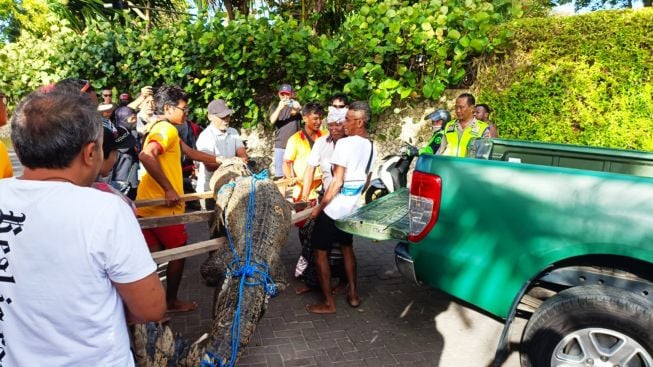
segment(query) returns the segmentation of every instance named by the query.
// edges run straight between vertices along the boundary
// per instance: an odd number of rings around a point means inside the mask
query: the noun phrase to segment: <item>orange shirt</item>
[[[5,144],[0,141],[0,178],[8,178],[13,176],[13,171],[10,158]]]
[[[162,121],[154,123],[149,123],[150,131],[143,145],[146,146],[151,142],[155,142],[161,146],[163,153],[156,157],[165,175],[172,185],[174,189],[179,195],[183,195],[183,182],[181,162],[181,144],[177,128],[167,121]],[[165,191],[147,171],[141,179],[140,183],[137,190],[137,200],[152,199],[160,199],[165,197]],[[138,215],[144,217],[162,216],[176,214],[182,214],[185,210],[185,202],[181,202],[174,207],[160,206],[141,207],[137,209]]]
[[[293,172],[298,181],[298,182],[294,187],[292,197],[297,200],[300,197],[302,189],[301,185],[306,167],[306,162],[311,150],[310,144],[304,133],[304,130],[300,130],[294,134],[288,139],[285,152],[284,153],[284,161],[292,161]],[[317,187],[319,187],[321,183],[321,172],[319,167],[316,167],[314,174],[314,183],[309,195],[309,200],[317,198]],[[317,131],[318,132],[315,140],[327,134],[323,131]]]

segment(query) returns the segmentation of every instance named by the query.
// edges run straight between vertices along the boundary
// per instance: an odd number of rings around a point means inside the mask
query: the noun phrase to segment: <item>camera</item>
[[[286,105],[291,108],[292,108],[294,104],[294,100],[291,99],[286,101]]]

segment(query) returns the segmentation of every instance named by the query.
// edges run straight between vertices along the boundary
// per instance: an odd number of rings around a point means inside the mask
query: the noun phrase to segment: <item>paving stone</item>
[[[352,342],[347,338],[348,339],[337,339],[336,341],[341,351],[344,353],[355,351],[356,351],[356,348]]]
[[[292,344],[296,351],[303,351],[308,350],[310,349],[305,338],[301,335],[299,336],[291,337],[290,340]]]
[[[261,345],[272,345],[289,344],[290,342],[290,338],[273,338],[271,339],[261,339]]]
[[[239,367],[344,366],[348,367],[385,366],[395,366],[405,362],[413,367],[426,366],[437,366],[443,342],[434,325],[434,316],[446,309],[448,301],[442,299],[442,294],[424,287],[417,287],[399,275],[394,268],[393,243],[374,243],[355,238],[355,247],[359,268],[359,291],[363,301],[360,308],[352,308],[347,305],[345,296],[336,297],[337,314],[331,315],[317,315],[306,312],[305,304],[319,302],[322,296],[318,291],[296,296],[293,290],[302,284],[291,275],[301,248],[294,227],[281,257],[285,265],[290,285],[285,291],[270,300],[269,306],[251,337],[250,342],[240,360]],[[188,259],[180,291],[180,299],[196,300],[200,306],[197,311],[172,315],[171,325],[174,331],[193,341],[212,328],[212,306],[214,289],[206,286],[199,273],[199,268],[207,255],[198,255]],[[188,225],[189,244],[208,239],[206,228],[202,223]],[[409,305],[404,317],[399,317]]]
[[[286,367],[290,367],[311,366],[316,366],[317,364],[314,358],[310,357],[311,358],[302,358],[286,361],[284,361],[284,366]]]
[[[332,339],[321,339],[319,340],[311,341],[307,342],[308,348],[313,350],[318,349],[323,349],[327,348],[338,347],[336,340]]]

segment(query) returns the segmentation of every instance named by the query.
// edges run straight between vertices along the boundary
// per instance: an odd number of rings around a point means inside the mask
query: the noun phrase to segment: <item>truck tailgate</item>
[[[408,215],[409,191],[406,187],[372,202],[360,208],[353,213],[336,221],[336,226],[345,232],[364,237],[377,240],[386,240],[391,239],[404,240],[408,237],[409,225]]]

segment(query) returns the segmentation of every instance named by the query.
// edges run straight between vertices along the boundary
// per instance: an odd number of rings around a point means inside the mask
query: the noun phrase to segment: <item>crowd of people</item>
[[[234,111],[221,98],[209,102],[206,129],[188,120],[189,96],[178,86],[144,87],[134,100],[128,93],[121,93],[115,106],[111,88],[102,90],[99,96],[89,82],[81,79],[67,79],[34,91],[17,105],[11,119],[11,136],[14,149],[24,169],[23,176],[0,180],[0,246],[4,252],[0,292],[0,362],[10,365],[29,364],[72,365],[80,361],[96,365],[133,365],[126,324],[161,320],[167,312],[186,312],[198,308],[197,302],[178,299],[178,293],[184,269],[184,259],[169,262],[166,272],[166,287],[161,284],[149,252],[185,246],[188,237],[183,224],[141,230],[136,217],[158,217],[184,213],[184,178],[198,170],[196,192],[208,192],[211,174],[227,159],[248,160],[245,144],[230,123]],[[305,267],[313,267],[316,278],[311,285],[322,292],[323,301],[305,306],[309,313],[336,313],[334,295],[344,294],[351,308],[361,304],[356,284],[356,262],[352,235],[339,230],[334,222],[355,210],[368,183],[377,154],[369,134],[371,111],[367,101],[350,102],[345,94],[334,94],[327,109],[319,102],[298,103],[293,87],[283,83],[278,90],[278,100],[270,108],[270,122],[275,127],[274,177],[293,181],[292,201],[312,207],[308,223],[310,255],[303,259]],[[465,93],[456,98],[455,121],[446,109],[438,109],[425,117],[433,123],[434,134],[420,153],[463,156],[470,138],[497,136],[496,127],[487,120],[491,111],[487,105],[476,104],[473,95]],[[0,142],[0,179],[13,176],[6,147]],[[135,208],[131,199],[141,200],[165,198],[165,205]],[[333,270],[328,257],[336,248],[342,257],[342,271]],[[7,123],[7,99],[0,91],[0,126]],[[216,203],[206,199],[201,208],[211,211]],[[341,279],[335,289],[332,285],[332,271]],[[309,286],[296,293],[310,291]]]

